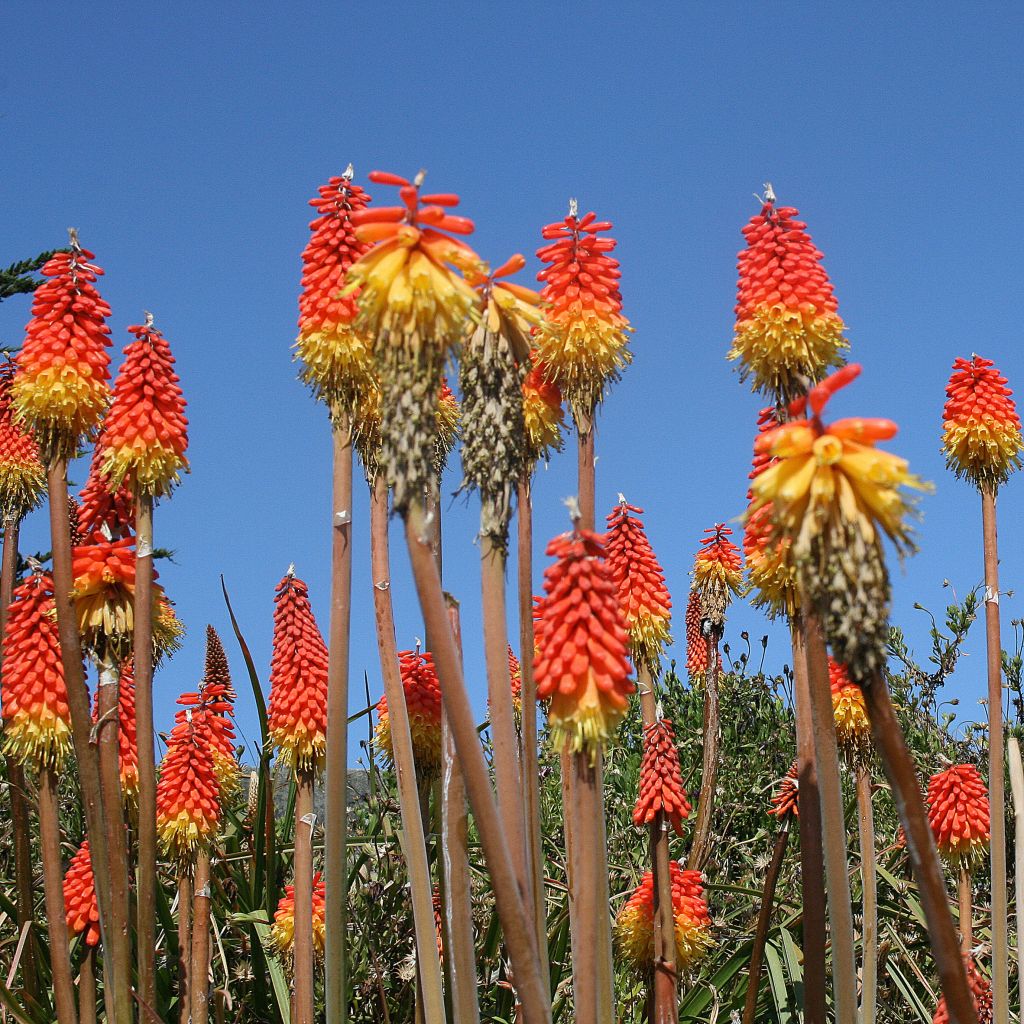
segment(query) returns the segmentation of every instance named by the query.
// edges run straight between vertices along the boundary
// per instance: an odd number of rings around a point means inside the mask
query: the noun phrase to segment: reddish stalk
[[[347,962],[347,812],[348,702],[352,561],[352,526],[353,510],[351,429],[347,417],[333,425],[333,474],[331,552],[331,605],[328,642],[329,649],[326,770],[325,852],[325,1007],[327,1024],[344,1024],[347,1016],[346,984]]]
[[[864,766],[856,771],[856,785],[862,884],[862,911],[863,922],[861,992],[861,1024],[874,1024],[876,1015],[878,964],[878,924],[877,879],[872,784],[870,769]]]
[[[929,938],[951,1020],[955,1024],[978,1024],[947,896],[943,875],[920,789],[915,767],[897,719],[885,681],[878,672],[862,688],[871,724],[874,742],[888,779],[907,843],[907,848],[925,916]]]
[[[995,1024],[1007,1024],[1009,1019],[1008,942],[1008,912],[1005,823],[1005,771],[1001,640],[1000,629],[997,529],[995,492],[984,488],[981,493],[983,530],[988,686],[989,774],[991,833],[992,975],[993,1017]]]
[[[824,864],[822,850],[822,825],[817,766],[810,710],[811,698],[803,633],[798,622],[792,622],[790,628],[793,657],[794,697],[797,739],[799,828],[801,872],[804,970],[804,1016],[806,1024],[826,1024],[826,933]]]
[[[777,884],[788,843],[791,823],[791,815],[786,815],[776,840],[764,884],[761,905],[754,935],[742,1021],[742,1024],[754,1024],[763,956],[769,929]]]
[[[1018,978],[1024,978],[1024,910],[1024,763],[1021,756],[1020,744],[1016,736],[1011,735],[1008,739],[1008,760],[1014,810],[1015,830],[1015,901],[1016,907]]]
[[[72,725],[72,734],[95,883],[105,961],[105,974],[109,972],[111,984],[103,990],[109,1024],[132,1024],[133,1014],[130,971],[131,954],[126,927],[120,929],[112,917],[111,869],[97,753],[90,741],[92,726],[88,692],[85,683],[82,650],[72,596],[73,584],[66,461],[58,457],[51,462],[47,470],[55,604],[62,660]]]
[[[314,1024],[314,973],[312,905],[313,887],[313,858],[312,853],[314,820],[313,803],[313,770],[299,770],[297,774],[297,785],[295,809],[293,868],[294,878],[294,1024]]]
[[[517,566],[518,583],[522,720],[521,725],[521,752],[524,818],[526,828],[529,883],[541,977],[546,986],[549,980],[546,908],[544,890],[544,869],[540,813],[536,683],[533,670],[533,653],[534,649],[532,560],[533,540],[531,482],[528,474],[519,481],[517,499],[518,558]]]
[[[203,851],[197,855],[194,880],[191,977],[192,981],[190,996],[191,1010],[191,1024],[207,1024],[209,1017],[211,878],[211,861],[209,852]]]
[[[704,675],[703,748],[701,784],[688,863],[688,868],[692,870],[702,870],[710,853],[711,832],[720,748],[719,676],[720,664],[718,645],[720,633],[713,628],[706,638],[708,664]],[[704,621],[702,629],[708,624]]]
[[[378,477],[373,486],[370,508],[371,567],[377,640],[389,716],[404,841],[403,846],[409,876],[419,976],[422,990],[422,1006],[426,1024],[443,1024],[445,1017],[440,965],[438,960],[431,883],[416,777],[413,748],[397,652],[391,592],[388,527],[388,488],[383,478]],[[444,619],[433,624],[431,636],[452,638],[446,614]],[[436,574],[438,564],[428,546],[426,555]]]
[[[179,987],[179,1024],[189,1024],[191,1008],[191,973],[193,942],[192,929],[193,885],[190,869],[180,868],[178,880],[178,940],[179,954],[178,965]]]
[[[29,804],[24,770],[12,757],[5,757],[11,812],[12,839],[15,873],[16,910],[19,933],[33,920],[33,874],[31,854]],[[0,565],[0,653],[6,633],[8,612],[12,599],[18,556],[19,521],[12,517],[4,522],[2,558]],[[21,974],[22,990],[32,1001],[38,998],[39,990],[36,964],[34,935],[30,932],[24,947],[21,960]],[[2,671],[2,656],[0,656],[0,671]]]
[[[140,493],[135,500],[136,540],[136,581],[134,597],[134,636],[133,641],[138,761],[137,884],[137,961],[139,996],[145,1005],[156,1006],[155,951],[157,860],[156,812],[156,778],[152,683],[153,673],[152,650],[153,498]]]
[[[447,718],[443,712],[442,719],[441,831],[442,876],[445,890],[445,967],[449,986],[452,1020],[465,1024],[479,1024],[478,983],[476,972],[472,914],[471,881],[468,852],[468,819],[464,781]],[[449,595],[448,616],[454,641],[462,662],[461,630],[458,604]]]
[[[961,938],[961,949],[964,954],[969,953],[973,946],[973,903],[971,874],[965,867],[961,866],[958,875],[958,900],[959,922]]]
[[[38,797],[41,854],[43,865],[44,891],[50,952],[52,989],[58,1024],[78,1024],[65,918],[57,774],[52,768],[43,768],[39,774]]]
[[[95,969],[96,959],[96,946],[86,945],[79,972],[78,990],[78,1014],[79,1024],[97,1024],[97,995]]]
[[[414,504],[406,515],[407,545],[425,624],[435,643],[433,654],[457,752],[463,768],[468,797],[480,835],[506,945],[512,965],[518,997],[523,1005],[525,1024],[547,1024],[550,1020],[550,1004],[540,975],[532,917],[523,903],[491,789],[489,776],[450,627],[436,562],[430,547],[428,526],[422,505]]]
[[[844,806],[825,640],[818,617],[810,612],[804,612],[803,622],[810,695],[810,713],[817,764],[822,824],[822,849],[824,860],[832,955],[833,1001],[837,1021],[857,1021],[857,983],[851,895],[849,881]]]

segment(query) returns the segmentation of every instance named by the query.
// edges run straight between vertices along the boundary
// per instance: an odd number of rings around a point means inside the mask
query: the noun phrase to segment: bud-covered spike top
[[[977,1024],[993,1024],[994,1016],[992,992],[990,983],[978,968],[971,954],[964,955],[968,984],[977,1017]],[[950,1024],[951,1019],[944,994],[939,1000],[933,1018],[932,1024]]]
[[[554,538],[545,552],[557,561],[546,569],[535,670],[538,698],[549,699],[549,722],[553,744],[558,750],[567,744],[571,751],[584,751],[594,757],[613,732],[628,708],[628,696],[635,691],[627,655],[627,639],[621,616],[616,587],[607,565],[602,535],[581,529]]]
[[[271,938],[279,955],[287,960],[291,955],[294,944],[294,925],[295,891],[294,885],[286,885],[285,894],[280,898],[271,929]],[[325,899],[326,895],[325,882],[320,872],[316,872],[313,879],[312,908],[313,943],[315,957],[323,958],[325,947]]]
[[[701,677],[708,667],[708,657],[707,642],[702,632],[702,621],[704,617],[699,593],[695,589],[691,589],[688,600],[685,618],[686,634],[686,664],[688,675],[693,679]]]
[[[311,236],[302,254],[302,291],[299,301],[299,331],[295,353],[303,364],[300,376],[318,398],[326,403],[333,418],[340,413],[353,413],[362,394],[373,385],[373,360],[368,339],[353,326],[358,310],[356,293],[345,291],[348,270],[371,247],[357,238],[351,215],[366,208],[371,198],[362,188],[352,182],[350,173],[333,177],[319,189],[319,196],[308,202],[318,214],[310,224]]]
[[[104,434],[102,430],[97,438],[86,482],[79,494],[81,505],[79,511],[80,531],[83,536],[90,536],[107,528],[114,539],[126,536],[135,530],[134,499],[131,491],[124,481],[116,488],[112,488],[109,475],[104,468],[106,458]]]
[[[404,692],[417,774],[424,778],[432,778],[441,767],[441,729],[442,696],[432,656],[429,652],[409,651],[398,652],[399,666]],[[388,763],[394,764],[394,752],[389,713],[386,697],[382,696],[376,707],[378,714],[376,737]]]
[[[513,708],[517,717],[522,714],[522,678],[520,662],[509,643],[507,647],[507,652]]]
[[[670,861],[670,875],[675,932],[677,965],[684,970],[692,970],[714,944],[712,933],[713,926],[703,892],[703,880],[699,871],[682,869],[676,861]],[[617,948],[621,956],[636,970],[646,974],[654,966],[654,887],[653,872],[647,871],[640,884],[616,916],[614,930]]]
[[[7,358],[0,366],[0,515],[4,522],[17,522],[40,503],[46,484],[46,473],[40,460],[38,446],[33,435],[15,417],[11,394],[15,373],[15,364]]]
[[[530,369],[523,382],[523,412],[526,437],[526,465],[531,471],[542,458],[547,459],[552,451],[561,451],[563,446],[564,414],[562,408],[562,397],[560,389],[548,379],[546,367],[538,358],[535,349],[531,356]]]
[[[620,607],[629,642],[630,651],[634,664],[646,666],[655,678],[660,674],[660,658],[664,655],[666,646],[670,643],[671,599],[665,583],[664,573],[653,551],[640,518],[644,510],[622,500],[607,517],[608,529],[606,540],[608,570],[618,590]]]
[[[671,825],[678,836],[683,834],[682,821],[690,815],[691,806],[686,796],[672,722],[663,718],[646,728],[643,735],[643,751],[639,781],[639,795],[633,811],[633,823],[638,826],[654,822],[660,812]]]
[[[960,477],[965,477],[980,489],[995,492],[1008,478],[1011,472],[1021,467],[1021,454],[1024,450],[1020,420],[1007,381],[988,359],[973,354],[971,361],[959,358],[954,361],[952,375],[946,389],[947,398],[943,413],[943,447],[948,467]]]
[[[435,413],[434,472],[439,479],[443,474],[460,434],[460,420],[462,413],[458,399],[448,383],[447,378],[442,377],[437,400],[437,408]]]
[[[104,470],[109,477],[112,490],[124,481],[134,493],[154,497],[166,496],[179,481],[180,473],[189,469],[185,453],[188,443],[185,401],[174,366],[175,361],[167,341],[148,316],[146,324],[131,326],[127,330],[136,338],[124,349],[124,360],[114,385],[113,402],[104,423]]]
[[[81,935],[85,944],[90,947],[97,947],[101,940],[98,905],[93,874],[89,841],[84,839],[68,866],[63,883],[63,893],[66,923],[70,933],[75,936]]]
[[[561,389],[577,424],[585,429],[611,382],[616,381],[631,358],[628,347],[629,323],[622,313],[619,262],[610,256],[617,242],[598,233],[612,229],[611,221],[597,221],[593,212],[577,217],[574,200],[565,219],[543,227],[542,236],[550,242],[535,253],[547,265],[537,276],[544,285],[540,296],[547,305],[545,322],[537,334],[538,359],[545,365],[547,377]]]
[[[977,768],[972,764],[961,764],[933,775],[929,782],[927,796],[929,820],[940,856],[950,865],[971,870],[977,867],[988,848],[990,837],[990,809],[987,788]]]
[[[871,731],[865,699],[861,688],[851,680],[845,666],[830,658],[828,664],[832,702],[837,742],[847,763],[852,767],[862,767],[871,756]]]
[[[111,311],[96,289],[95,282],[103,271],[91,261],[95,254],[81,248],[73,231],[70,251],[56,252],[40,271],[47,279],[33,292],[32,319],[27,326],[25,340],[17,359],[18,369],[11,393],[18,418],[34,431],[45,462],[52,457],[73,458],[82,437],[96,430],[109,402],[109,328],[105,322]]]
[[[780,781],[778,788],[772,800],[772,808],[767,812],[781,819],[790,814],[799,817],[799,766],[798,761],[794,760],[786,774]]]
[[[739,254],[735,336],[728,358],[740,361],[741,378],[751,378],[753,389],[786,403],[803,392],[807,380],[818,382],[830,368],[839,364],[848,345],[831,283],[822,264],[823,254],[815,247],[795,207],[776,207],[771,195],[757,215],[742,229],[748,247]]]
[[[50,768],[59,771],[71,747],[71,722],[55,610],[53,583],[49,574],[34,572],[14,589],[3,647],[2,710],[4,752],[26,768],[35,771]]]
[[[326,750],[326,720],[328,652],[314,618],[306,584],[289,572],[278,585],[275,600],[273,644],[270,680],[269,723],[271,739],[287,765],[295,772],[319,772],[323,767]]]
[[[721,522],[704,531],[705,535],[695,556],[693,572],[693,586],[700,596],[704,617],[720,628],[724,621],[725,613],[733,597],[740,595],[742,588],[742,566],[740,549],[728,538],[734,532]]]

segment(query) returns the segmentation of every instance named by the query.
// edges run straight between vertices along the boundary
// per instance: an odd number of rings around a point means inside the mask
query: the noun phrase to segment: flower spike
[[[441,766],[441,719],[442,701],[440,687],[431,653],[408,650],[398,653],[400,672],[404,690],[417,774],[423,778],[433,778]],[[377,705],[378,719],[376,739],[389,765],[393,766],[393,743],[386,697],[382,696]]]
[[[708,667],[708,657],[707,642],[702,631],[702,622],[704,618],[700,595],[695,588],[690,590],[685,619],[686,633],[686,664],[689,677],[693,680],[701,678]]]
[[[738,547],[727,538],[734,532],[722,523],[718,523],[712,528],[707,529],[695,557],[693,572],[694,588],[700,596],[703,617],[711,621],[712,625],[720,629],[724,621],[725,613],[733,597],[741,594],[742,584],[741,554]]]
[[[864,766],[871,757],[871,732],[864,695],[860,687],[850,679],[845,666],[829,658],[828,666],[837,742],[847,764],[854,768]]]
[[[541,459],[547,459],[552,451],[561,451],[564,443],[563,433],[564,423],[561,391],[556,385],[548,380],[546,368],[533,349],[530,360],[530,369],[523,382],[523,411],[526,436],[526,466],[532,470]]]
[[[0,515],[5,523],[20,521],[26,513],[38,506],[46,486],[45,470],[40,460],[38,446],[33,435],[15,417],[11,394],[15,373],[15,364],[8,358],[0,366]]]
[[[659,813],[663,813],[677,834],[683,836],[682,821],[689,816],[691,809],[684,787],[675,736],[671,721],[663,719],[644,729],[643,742],[643,753],[640,772],[638,799],[633,811],[633,823],[638,826],[652,823]]]
[[[978,968],[971,954],[964,955],[968,983],[977,1016],[978,1024],[993,1024],[994,1016],[991,984]],[[951,1019],[944,994],[938,1002],[933,1018],[932,1024],[950,1024]]]
[[[81,935],[85,944],[91,947],[97,947],[101,940],[98,906],[88,838],[84,839],[68,866],[64,880],[63,892],[67,927],[71,935]]]
[[[940,856],[951,866],[962,866],[970,870],[976,868],[988,849],[990,837],[990,815],[988,791],[978,770],[972,763],[954,766],[931,777],[927,792],[928,815]]]
[[[781,819],[790,814],[799,817],[799,768],[798,761],[794,760],[786,774],[780,781],[779,786],[772,800],[772,807],[768,813]]]
[[[286,885],[284,894],[279,901],[271,931],[271,939],[279,955],[290,964],[294,943],[294,916],[295,898],[294,885]],[[325,908],[326,886],[320,872],[316,872],[313,879],[313,937],[314,953],[318,960],[324,956],[325,946]]]

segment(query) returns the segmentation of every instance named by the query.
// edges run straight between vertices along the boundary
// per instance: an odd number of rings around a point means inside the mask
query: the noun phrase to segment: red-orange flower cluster
[[[628,707],[628,697],[636,688],[629,678],[631,667],[626,655],[627,636],[622,624],[616,587],[608,570],[602,536],[590,531],[580,530],[559,536],[549,543],[546,553],[557,561],[546,569],[535,671],[539,699],[549,698],[549,724],[556,749],[568,744],[570,751],[587,751],[593,755],[607,741]]]
[[[564,424],[561,390],[547,378],[547,369],[536,357],[535,351],[531,360],[531,367],[523,382],[523,408],[527,447],[527,465],[531,468],[542,458],[547,458],[551,451],[560,451],[563,445],[562,431]]]
[[[738,254],[738,277],[735,336],[729,358],[740,361],[742,378],[751,378],[754,388],[786,402],[805,390],[807,378],[817,382],[829,367],[838,364],[847,345],[833,289],[821,261],[823,254],[815,247],[795,207],[775,207],[772,195],[742,230],[748,247]]]
[[[724,619],[725,612],[733,596],[740,594],[742,586],[742,566],[740,550],[729,538],[733,531],[722,523],[717,523],[713,528],[707,529],[695,557],[693,572],[694,589],[699,593],[704,616],[720,627]]]
[[[21,351],[17,357],[18,371],[11,391],[18,417],[33,429],[45,456],[54,453],[73,458],[80,438],[97,428],[109,400],[109,327],[105,324],[111,310],[93,284],[103,271],[91,262],[95,255],[80,247],[73,235],[71,250],[57,253],[40,270],[47,279],[33,294],[32,315]]]
[[[1021,454],[1024,450],[1020,419],[1006,381],[990,360],[974,355],[970,361],[960,358],[954,361],[952,375],[946,389],[947,398],[943,413],[943,447],[948,465],[958,476],[965,477],[978,487],[994,490],[1006,481],[1010,473],[1021,466]]]
[[[685,619],[686,631],[686,658],[687,672],[691,678],[698,678],[708,669],[708,654],[707,641],[702,632],[702,623],[703,615],[700,596],[696,590],[691,589],[688,601]]]
[[[968,763],[954,766],[932,776],[927,791],[928,817],[940,856],[952,866],[973,869],[983,857],[990,841],[990,812],[987,788],[976,766]]]
[[[70,714],[55,613],[53,583],[48,573],[34,572],[14,589],[3,647],[2,707],[3,727],[3,748],[6,754],[29,769],[60,768],[71,745]]]
[[[82,935],[86,946],[96,947],[101,941],[98,904],[92,867],[89,840],[85,839],[70,862],[64,878],[63,893],[67,926],[71,935]]]
[[[431,776],[439,769],[441,758],[441,722],[442,700],[439,682],[431,653],[411,651],[399,652],[399,662],[417,772],[424,776]],[[376,729],[377,741],[389,764],[393,763],[394,748],[386,696],[382,696],[377,706],[378,722]]]
[[[294,772],[315,772],[322,769],[326,750],[328,652],[314,618],[306,584],[290,570],[278,585],[275,603],[268,719],[271,739],[288,765]]]
[[[794,760],[787,772],[780,782],[778,789],[772,800],[772,807],[768,813],[777,817],[782,818],[789,814],[799,817],[799,805],[798,801],[799,787],[799,768],[798,761]]]
[[[124,481],[133,492],[158,497],[168,494],[179,481],[179,474],[189,468],[185,453],[188,443],[185,403],[169,345],[162,333],[148,323],[127,328],[135,338],[124,350],[125,358],[115,382],[112,404],[104,422],[104,470],[113,489]]]
[[[687,799],[672,724],[669,720],[663,719],[644,729],[643,750],[639,781],[639,794],[633,813],[633,821],[637,826],[653,823],[660,812],[671,824],[678,835],[682,836],[682,821],[689,816],[691,806]]]
[[[286,958],[290,955],[294,944],[294,920],[295,898],[294,885],[286,885],[284,894],[279,901],[271,931],[272,940],[280,955]],[[325,883],[320,872],[316,872],[313,879],[312,907],[314,952],[317,957],[323,957],[325,948]]]
[[[634,664],[646,666],[655,677],[660,673],[660,659],[670,641],[671,598],[666,586],[664,574],[647,537],[640,516],[643,510],[622,500],[607,517],[609,529],[606,535],[607,566],[618,591],[622,619],[628,635],[630,651]]]
[[[103,467],[106,460],[104,435],[101,431],[96,441],[86,482],[79,494],[79,524],[81,534],[86,537],[99,533],[106,527],[113,538],[120,538],[134,531],[135,523],[133,495],[124,481],[116,488],[112,488],[110,477]]]
[[[860,686],[851,680],[845,666],[829,658],[828,667],[837,741],[848,762],[853,765],[861,764],[870,756],[871,736],[870,723],[864,696]]]
[[[18,521],[29,511],[38,505],[46,485],[45,471],[40,460],[38,446],[33,435],[15,417],[12,403],[11,390],[15,374],[15,364],[8,358],[0,366],[0,514],[5,522],[9,520]]]
[[[988,980],[980,971],[970,955],[964,955],[968,984],[978,1018],[978,1024],[993,1024],[994,1016],[991,986]],[[951,1021],[944,994],[938,1002],[933,1018],[932,1024],[950,1024]]]
[[[72,568],[75,609],[84,644],[103,661],[109,653],[116,661],[127,655],[131,646],[134,629],[135,559],[134,537],[128,536],[112,541],[95,534],[89,543],[74,546]]]
[[[507,653],[513,706],[516,715],[520,715],[522,711],[522,686],[521,665],[511,646],[508,645]]]

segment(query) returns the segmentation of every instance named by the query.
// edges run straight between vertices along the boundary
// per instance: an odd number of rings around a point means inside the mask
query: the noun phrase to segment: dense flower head
[[[5,753],[27,768],[38,770],[44,768],[59,770],[71,746],[71,723],[55,611],[53,581],[47,573],[34,572],[14,589],[3,647],[3,676],[0,690],[3,724],[3,748]]]
[[[294,885],[286,885],[284,894],[280,899],[274,917],[274,922],[271,928],[272,941],[280,956],[287,959],[291,955],[294,944],[294,927],[295,889]],[[325,883],[320,872],[315,872],[313,880],[312,907],[313,940],[314,952],[319,959],[323,957],[325,949]]]
[[[104,526],[114,538],[125,536],[135,530],[134,500],[131,490],[123,480],[116,488],[112,487],[110,475],[104,468],[106,458],[104,434],[102,430],[96,440],[86,482],[79,494],[79,531],[86,537],[103,531]]]
[[[124,481],[133,492],[158,497],[167,495],[179,481],[180,473],[188,469],[186,453],[188,441],[185,401],[174,366],[175,361],[166,339],[147,316],[147,324],[130,326],[128,330],[135,338],[124,349],[124,360],[115,381],[112,404],[103,424],[104,446],[103,468],[113,489]]]
[[[63,889],[66,923],[70,934],[74,936],[81,935],[85,944],[91,947],[99,945],[101,938],[98,907],[89,841],[85,838],[69,864],[64,878]]]
[[[15,416],[11,395],[11,390],[15,374],[15,365],[8,357],[0,365],[0,516],[5,521],[17,521],[39,504],[46,485],[46,473],[39,456],[39,449],[33,434]]]
[[[441,724],[442,702],[440,686],[431,653],[408,650],[399,652],[399,666],[403,687],[417,773],[424,777],[431,777],[439,770],[441,759]],[[393,764],[394,752],[389,713],[386,697],[382,696],[377,706],[378,722],[376,729],[377,742],[389,764]]]
[[[871,743],[871,729],[865,700],[861,687],[852,681],[845,666],[829,657],[828,666],[837,742],[848,763],[854,766],[861,765],[870,757]]]
[[[931,776],[927,792],[928,817],[940,856],[948,864],[973,870],[984,856],[990,841],[990,812],[987,788],[976,766],[962,763]]]
[[[348,271],[355,262],[369,250],[369,244],[356,238],[352,214],[366,208],[371,198],[362,188],[352,182],[352,170],[350,166],[343,175],[333,177],[318,189],[319,195],[308,202],[318,214],[310,224],[311,236],[302,254],[303,268],[296,353],[302,364],[301,379],[310,386],[316,397],[326,402],[333,415],[353,411],[361,393],[371,384],[374,371],[370,341],[353,325],[358,311],[357,293],[345,291]]]
[[[970,954],[964,956],[968,985],[977,1016],[977,1024],[993,1024],[994,1014],[991,986],[988,980],[981,972]],[[949,1024],[951,1020],[944,995],[941,995],[934,1014],[932,1024]]]
[[[889,585],[880,536],[886,534],[902,551],[911,546],[908,519],[911,510],[902,488],[926,486],[909,472],[906,460],[875,448],[876,442],[895,436],[897,424],[885,419],[847,418],[825,425],[820,418],[830,397],[860,374],[860,367],[854,364],[837,371],[789,406],[792,420],[758,436],[755,450],[778,459],[752,479],[753,500],[748,509],[748,518],[771,502],[775,538],[788,542],[804,588],[818,608],[838,659],[846,663],[856,681],[882,664],[886,639]]]
[[[700,596],[696,589],[691,589],[688,600],[685,618],[686,634],[686,663],[688,675],[693,679],[701,677],[708,667],[708,645],[702,631],[703,612]]]
[[[288,766],[295,772],[317,772],[322,769],[326,752],[328,652],[314,618],[306,584],[290,570],[278,585],[275,597],[274,623],[268,716],[271,739]]]
[[[694,589],[699,593],[704,616],[717,626],[721,626],[725,612],[733,596],[740,595],[742,588],[742,563],[740,550],[729,538],[733,531],[721,522],[704,531],[705,535],[695,556],[693,571]]]
[[[561,392],[557,385],[548,379],[547,369],[534,350],[530,363],[530,368],[523,382],[523,410],[527,449],[527,465],[532,468],[542,458],[548,458],[552,451],[561,451],[564,443],[563,435],[564,417]]]
[[[202,724],[202,715],[188,710],[181,716],[170,735],[167,749],[161,763],[156,798],[158,836],[168,857],[184,865],[190,864],[199,850],[208,848],[215,838],[219,827],[221,814],[220,789],[216,774],[211,746]]]
[[[122,794],[125,804],[132,809],[137,805],[139,783],[134,671],[133,664],[130,660],[120,666],[118,685],[118,752],[119,774]],[[95,725],[98,719],[98,703],[99,689],[94,695],[92,719]]]
[[[1021,431],[1021,421],[1006,380],[988,359],[973,355],[970,361],[958,357],[954,362],[952,375],[946,389],[947,399],[943,412],[943,435],[942,444],[948,465],[958,476],[967,478],[978,487],[993,490],[1005,482],[1013,470],[1020,468],[1024,442]]]
[[[535,671],[539,699],[550,699],[548,712],[553,744],[559,749],[567,744],[571,751],[586,751],[593,756],[610,737],[628,708],[628,697],[636,688],[629,678],[631,669],[627,656],[627,637],[623,626],[616,588],[605,559],[604,537],[583,529],[559,536],[549,543],[546,553],[557,560],[546,569]]]
[[[742,229],[748,247],[738,254],[738,276],[735,335],[729,359],[739,360],[742,379],[751,379],[754,389],[787,402],[804,388],[806,379],[817,382],[829,368],[838,364],[847,345],[831,283],[822,264],[823,254],[815,247],[795,207],[776,207],[771,195],[757,215]]]
[[[633,812],[633,822],[638,826],[654,822],[659,814],[663,814],[678,835],[682,836],[682,821],[689,816],[691,809],[684,787],[675,736],[671,721],[662,719],[645,728],[643,736],[643,752],[639,780],[639,793]]]
[[[437,400],[437,408],[435,414],[435,448],[434,467],[438,478],[442,475],[457,441],[459,435],[460,407],[458,399],[448,383],[447,378],[442,378]]]
[[[768,502],[747,515],[744,529],[743,552],[750,588],[754,593],[753,604],[766,610],[771,618],[783,613],[792,617],[799,608],[799,593],[796,572],[792,562],[790,541],[776,537],[772,518],[772,504]],[[753,480],[777,460],[766,452],[758,451],[755,447],[749,479]],[[765,408],[760,411],[758,421],[758,437],[779,426],[775,408]],[[747,493],[748,503],[753,502],[754,494],[752,488]]]
[[[95,288],[95,280],[104,272],[92,262],[94,254],[80,247],[73,233],[70,250],[55,253],[40,270],[46,279],[34,292],[30,320],[17,362],[18,369],[11,393],[18,417],[35,432],[45,459],[54,454],[73,458],[80,438],[96,429],[109,403],[109,328],[105,322],[111,310]]]
[[[768,813],[782,819],[789,814],[799,817],[799,766],[798,761],[794,760],[786,774],[780,781],[778,788],[772,799],[772,807]]]
[[[608,529],[606,540],[608,570],[618,590],[620,607],[629,642],[631,656],[635,664],[644,664],[656,677],[660,671],[660,659],[670,641],[671,599],[665,583],[664,573],[653,551],[639,516],[643,514],[643,510],[622,500],[607,517]]]
[[[703,881],[700,871],[682,869],[676,861],[670,861],[670,872],[675,933],[677,967],[684,971],[692,970],[715,944],[712,935],[713,925],[703,893]],[[654,874],[648,870],[630,898],[619,911],[613,926],[619,954],[638,971],[646,973],[652,969],[654,962]]]
[[[546,305],[546,318],[535,336],[540,361],[545,365],[547,377],[561,389],[578,425],[588,421],[610,385],[632,358],[628,349],[629,321],[622,315],[619,262],[610,256],[617,242],[598,233],[612,229],[611,221],[598,221],[593,211],[579,218],[574,199],[566,218],[543,227],[542,234],[549,244],[537,250],[537,255],[546,265],[537,278],[544,283],[540,298]]]
[[[522,708],[522,678],[520,662],[509,643],[507,650],[511,692],[514,711],[517,716],[521,714]]]

